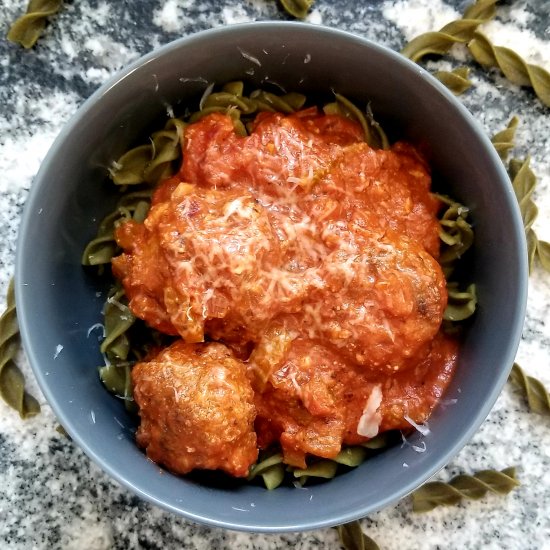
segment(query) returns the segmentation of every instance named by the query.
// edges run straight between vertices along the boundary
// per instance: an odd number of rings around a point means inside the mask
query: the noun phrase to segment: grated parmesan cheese
[[[371,438],[377,436],[382,417],[380,412],[377,412],[382,401],[382,392],[381,385],[379,384],[373,388],[369,397],[366,402],[363,413],[358,422],[357,431],[358,435]]]
[[[54,354],[53,359],[57,359],[57,358],[61,352],[63,350],[64,346],[60,344],[59,343],[56,347],[55,353]]]
[[[99,339],[104,338],[105,338],[106,334],[104,325],[100,323],[96,323],[89,328],[87,332],[87,338],[89,338],[92,332],[98,329],[102,331],[101,335]]]
[[[406,414],[402,417],[410,424],[419,432],[425,436],[427,435],[431,432],[427,423],[423,424],[419,424],[414,421]]]
[[[412,445],[412,449],[417,452],[420,453],[424,453],[426,450],[426,444],[423,440],[421,443],[421,446],[416,445]]]
[[[258,58],[255,57],[241,48],[240,47],[236,48],[238,49],[243,58],[244,58],[261,67],[261,63]]]
[[[204,108],[204,104],[209,95],[211,94],[215,84],[214,82],[213,82],[208,85],[203,93],[199,102],[199,110],[201,110]]]

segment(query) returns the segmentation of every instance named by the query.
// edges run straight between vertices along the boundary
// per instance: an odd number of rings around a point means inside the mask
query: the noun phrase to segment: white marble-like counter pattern
[[[126,2],[87,0],[67,3],[33,51],[26,51],[4,40],[9,24],[25,9],[25,0],[4,0],[0,17],[0,269],[0,297],[4,296],[13,269],[18,221],[33,177],[53,140],[84,99],[117,70],[148,51],[182,35],[216,26],[252,20],[286,18],[273,0],[158,0]],[[70,441],[55,431],[56,421],[21,356],[30,391],[41,401],[42,414],[26,422],[0,401],[0,548],[5,549],[202,549],[281,549],[340,548],[335,530],[330,529],[298,534],[276,535],[244,534],[198,526],[147,504],[113,482]],[[522,486],[505,498],[494,496],[421,515],[413,514],[408,499],[363,521],[364,530],[384,549],[510,549],[535,550],[550,548],[550,420],[530,413],[522,400],[508,384],[477,435],[437,477],[446,480],[456,473],[517,465]],[[542,239],[550,240],[550,112],[530,92],[511,85],[495,72],[488,74],[472,65],[475,87],[461,99],[491,134],[504,127],[514,112],[521,118],[514,155],[522,157],[529,153],[540,182],[535,198],[541,212],[534,228]],[[317,0],[308,21],[342,28],[397,49],[416,34],[439,27],[458,16],[468,2],[461,0]],[[499,18],[483,28],[497,44],[514,47],[527,60],[550,69],[550,7],[547,0],[499,1]],[[517,359],[526,370],[550,386],[550,276],[537,269],[531,278],[528,314]],[[454,46],[452,56],[427,67],[448,69],[466,60],[464,47]]]

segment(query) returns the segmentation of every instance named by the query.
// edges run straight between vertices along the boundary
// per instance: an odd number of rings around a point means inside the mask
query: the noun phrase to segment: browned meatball
[[[356,220],[349,223],[342,223],[327,227],[324,232],[327,239],[334,238],[348,243],[327,255],[319,272],[327,287],[310,292],[308,303],[304,304],[302,326],[311,340],[320,337],[338,351],[339,355],[371,371],[378,371],[390,374],[416,366],[419,352],[438,334],[447,302],[446,282],[441,267],[418,243],[392,230],[363,229]]]
[[[137,443],[145,449],[149,458],[155,462],[162,464],[175,473],[184,474],[194,469],[220,469],[236,477],[246,477],[251,465],[256,461],[258,453],[253,425],[256,413],[253,403],[253,392],[245,372],[245,365],[234,357],[228,348],[219,343],[197,344],[188,344],[178,341],[151,359],[137,364],[132,371],[135,400],[139,406],[141,421],[137,434]]]

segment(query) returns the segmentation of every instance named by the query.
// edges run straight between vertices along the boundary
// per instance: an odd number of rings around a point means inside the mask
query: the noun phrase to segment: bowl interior
[[[293,531],[333,525],[362,517],[399,499],[436,472],[460,450],[487,415],[505,380],[519,341],[525,305],[526,265],[523,230],[510,184],[498,158],[480,128],[454,98],[420,68],[389,51],[347,33],[296,23],[258,23],[222,28],[181,39],[141,59],[94,94],[64,129],[44,162],[30,194],[21,226],[17,264],[17,303],[24,344],[39,383],[62,424],[84,451],[112,476],[148,500],[197,521],[230,528],[257,531]],[[103,363],[92,326],[100,321],[104,290],[80,264],[82,250],[113,203],[106,168],[152,128],[163,124],[171,107],[179,114],[192,98],[196,100],[210,82],[224,82],[238,79],[308,93],[334,90],[362,103],[370,102],[375,115],[405,138],[428,146],[428,153],[440,186],[471,208],[476,232],[470,276],[478,288],[479,308],[462,348],[458,371],[446,397],[458,399],[455,405],[437,408],[430,421],[431,433],[423,439],[427,450],[421,454],[408,445],[394,447],[331,482],[304,489],[282,488],[269,492],[257,486],[211,486],[173,476],[146,459],[133,439],[134,420],[124,411],[123,403],[106,392],[98,378],[97,367]],[[414,434],[409,443],[418,444],[421,434]]]

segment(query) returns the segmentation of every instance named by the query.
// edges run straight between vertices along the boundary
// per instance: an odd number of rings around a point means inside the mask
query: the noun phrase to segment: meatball
[[[389,229],[378,232],[371,227],[366,231],[353,221],[329,226],[324,233],[325,238],[347,243],[346,247],[341,246],[327,256],[319,273],[327,287],[313,291],[304,307],[303,327],[310,339],[321,338],[332,346],[344,357],[371,370],[391,373],[414,366],[416,354],[433,339],[439,330],[447,300],[444,274],[437,261],[418,244],[405,236]]]
[[[412,428],[411,421],[419,424],[425,422],[448,386],[456,365],[458,343],[454,340],[440,334],[419,354],[417,367],[388,376],[368,372],[347,362],[322,344],[302,339],[286,344],[281,353],[280,342],[274,341],[273,354],[266,354],[267,343],[260,352],[265,360],[273,359],[274,367],[262,391],[255,394],[255,401],[257,412],[256,425],[259,447],[267,447],[275,441],[280,441],[285,463],[304,468],[307,454],[333,459],[340,450],[342,444],[357,445],[387,430],[407,430]]]
[[[171,193],[159,193],[144,223],[127,222],[121,225],[116,232],[117,241],[124,250],[123,254],[113,259],[112,264],[115,276],[122,280],[132,312],[151,326],[169,334],[178,334],[188,343],[203,342],[205,335],[205,323],[218,321],[227,333],[244,327],[253,331],[253,327],[262,327],[273,313],[265,308],[267,290],[272,280],[264,274],[280,262],[279,245],[264,209],[250,194],[234,191],[201,190],[182,182]],[[293,309],[292,301],[299,301],[303,290],[298,279],[292,297],[280,308]],[[210,335],[217,339],[222,337],[211,327]]]
[[[285,463],[304,468],[307,454],[328,458],[334,458],[340,450],[345,431],[345,414],[346,404],[341,399],[347,385],[354,382],[344,364],[336,355],[320,344],[307,340],[298,339],[285,346],[281,354],[278,349],[271,357],[275,364],[273,369],[262,392],[256,392],[255,399],[257,411],[256,428],[261,448],[268,447],[273,441],[280,441]],[[274,341],[273,349],[279,343]],[[271,358],[265,355],[266,360]]]
[[[139,407],[141,422],[137,432],[137,442],[154,462],[162,464],[175,473],[184,474],[194,469],[222,470],[236,477],[245,477],[258,454],[254,429],[255,409],[253,403],[253,392],[246,376],[245,365],[234,357],[230,350],[220,343],[197,344],[187,344],[179,340],[149,360],[137,364],[132,371],[135,399]]]
[[[439,256],[439,224],[436,216],[441,203],[430,191],[431,178],[427,167],[413,146],[399,141],[389,150],[381,150],[371,149],[366,143],[356,143],[345,148],[324,176],[316,192],[320,194],[330,192],[333,199],[338,197],[340,205],[344,212],[369,212],[375,215],[378,224],[401,233],[418,242],[434,257]]]
[[[286,197],[294,186],[309,188],[315,179],[327,169],[333,158],[339,154],[343,147],[362,140],[362,130],[359,124],[341,117],[320,114],[315,107],[287,116],[280,113],[262,113],[256,118],[251,135],[245,138],[236,135],[231,117],[217,113],[205,117],[197,124],[191,124],[185,131],[184,158],[181,174],[185,181],[206,187],[220,189],[235,187],[257,190],[266,195]]]

